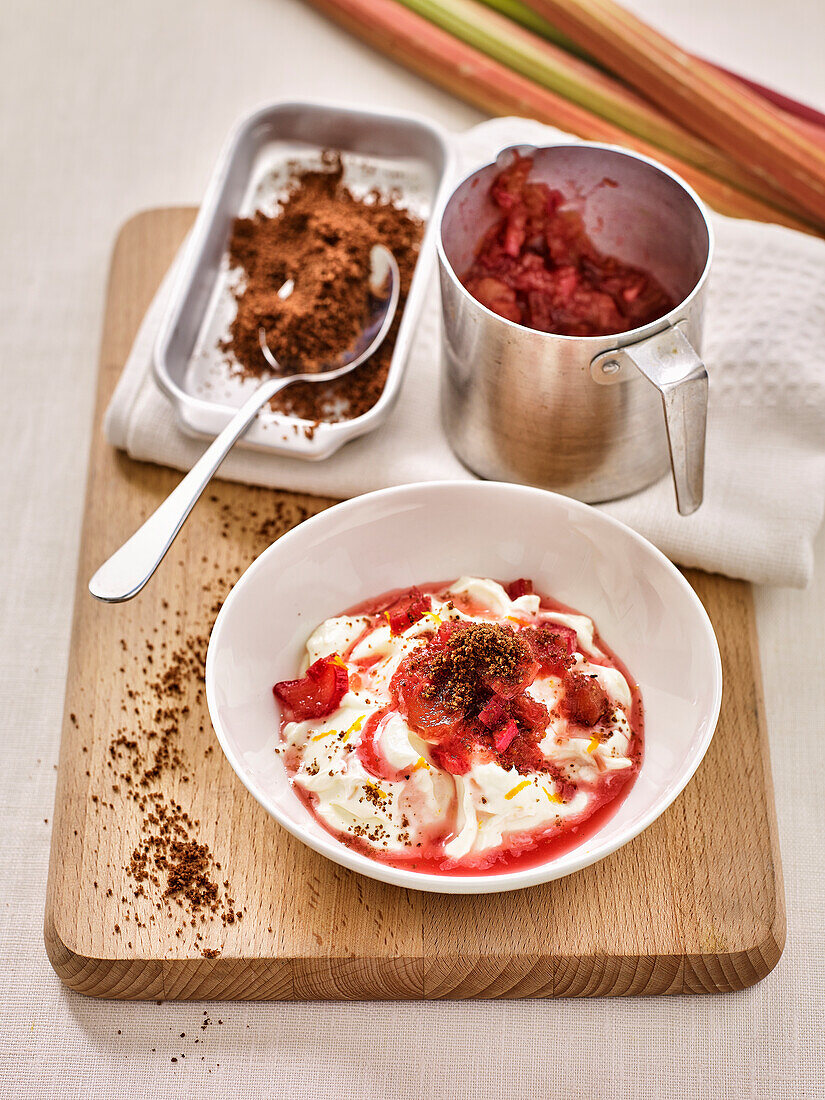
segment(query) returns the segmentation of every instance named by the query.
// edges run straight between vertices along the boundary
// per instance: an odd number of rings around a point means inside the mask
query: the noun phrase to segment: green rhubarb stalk
[[[674,123],[612,77],[576,58],[475,0],[399,0],[404,6],[464,42],[523,76],[651,144],[738,187],[776,202],[781,200],[766,185],[732,162],[726,155]],[[530,10],[518,0],[491,0],[495,4],[521,16]],[[542,24],[542,32],[551,26],[539,16],[533,16],[534,22]]]
[[[573,40],[559,31],[550,23],[521,0],[479,0],[483,4],[548,41],[552,42],[567,53],[574,55],[589,62],[593,61]]]
[[[610,121],[681,156],[680,135],[677,129],[610,77],[598,72],[474,0],[399,0],[402,4],[431,22],[532,80]]]

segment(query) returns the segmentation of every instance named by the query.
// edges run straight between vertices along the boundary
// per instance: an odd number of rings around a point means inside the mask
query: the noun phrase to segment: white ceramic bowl
[[[284,828],[319,853],[362,874],[407,888],[454,893],[498,892],[530,886],[570,874],[610,854],[653,822],[682,791],[704,756],[719,716],[722,686],[720,655],[712,626],[697,596],[675,567],[645,539],[591,507],[542,490],[489,482],[451,482],[410,485],[360,496],[313,517],[275,542],[251,565],[229,594],[212,631],[206,663],[206,690],[211,718],[223,751],[244,785]],[[603,639],[625,662],[640,684],[645,710],[645,755],[638,779],[614,816],[579,847],[543,864],[525,870],[473,876],[428,875],[387,866],[350,850],[319,825],[293,792],[279,757],[273,751],[280,721],[271,690],[274,682],[295,676],[308,634],[319,622],[360,601],[400,586],[458,577],[464,573],[508,580],[524,575],[550,595],[594,618]]]

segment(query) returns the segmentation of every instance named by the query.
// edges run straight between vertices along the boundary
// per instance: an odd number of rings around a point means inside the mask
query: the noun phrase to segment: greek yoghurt
[[[416,871],[463,873],[511,869],[542,860],[586,838],[619,803],[637,775],[642,760],[642,707],[638,687],[617,657],[603,644],[591,619],[534,592],[531,582],[522,579],[508,583],[467,575],[450,584],[434,584],[386,594],[348,613],[325,620],[310,635],[298,677],[275,685],[274,694],[282,715],[279,749],[295,789],[324,827],[354,848],[375,859]]]

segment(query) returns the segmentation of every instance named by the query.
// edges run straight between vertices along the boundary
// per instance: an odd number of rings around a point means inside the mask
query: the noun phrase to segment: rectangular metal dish
[[[356,195],[374,189],[397,195],[401,204],[426,221],[427,227],[393,351],[388,377],[379,401],[363,415],[336,423],[321,422],[312,432],[303,431],[310,422],[264,410],[239,444],[304,459],[324,459],[350,440],[376,428],[387,418],[398,396],[416,322],[421,310],[434,258],[435,213],[444,202],[451,175],[452,155],[445,132],[430,122],[413,116],[309,103],[281,103],[261,108],[242,120],[230,136],[218,160],[183,255],[155,346],[154,370],[157,383],[174,404],[182,429],[194,436],[213,438],[225,425],[258,382],[233,376],[218,344],[235,312],[226,250],[234,219],[261,210],[274,213],[294,165],[319,166],[323,149],[341,151],[345,183]]]

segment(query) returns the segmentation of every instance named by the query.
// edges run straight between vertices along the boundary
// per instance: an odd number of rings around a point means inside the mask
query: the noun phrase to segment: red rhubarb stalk
[[[622,79],[685,127],[733,156],[741,165],[793,199],[817,224],[825,224],[825,147],[795,127],[789,126],[781,111],[739,81],[685,51],[612,0],[527,0],[529,6],[606,68],[621,75]]]

